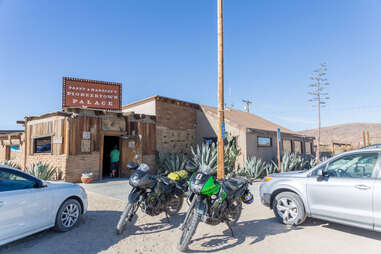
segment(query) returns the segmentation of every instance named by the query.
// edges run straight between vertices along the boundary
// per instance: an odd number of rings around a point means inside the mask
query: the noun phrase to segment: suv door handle
[[[366,185],[357,185],[354,187],[360,190],[367,190],[371,188],[372,187],[370,187]]]

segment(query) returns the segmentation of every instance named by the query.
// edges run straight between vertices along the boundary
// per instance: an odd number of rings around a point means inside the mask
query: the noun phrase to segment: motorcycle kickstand
[[[229,229],[230,229],[232,237],[235,237],[234,234],[233,230],[229,222],[230,221],[227,221],[225,222]]]

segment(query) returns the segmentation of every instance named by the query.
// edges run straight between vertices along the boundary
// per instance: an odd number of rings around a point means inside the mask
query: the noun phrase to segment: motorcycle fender
[[[206,202],[205,204],[204,200],[200,201],[196,204],[196,213],[200,215],[205,215],[206,213]]]
[[[139,200],[140,194],[139,192],[135,187],[130,193],[128,197],[128,202],[133,203],[137,202]]]

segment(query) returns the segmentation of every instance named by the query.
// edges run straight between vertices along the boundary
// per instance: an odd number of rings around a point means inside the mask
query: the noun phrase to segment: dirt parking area
[[[234,227],[235,237],[231,236],[229,231],[225,225],[210,226],[200,223],[189,249],[189,253],[279,253],[286,254],[291,253],[295,254],[302,253],[332,253],[336,254],[363,253],[379,253],[381,249],[381,233],[377,233],[315,220],[309,220],[303,226],[290,228],[280,224],[275,220],[272,211],[261,205],[257,199],[255,204],[245,207],[238,225]],[[128,228],[124,235],[119,236],[115,234],[115,226],[125,205],[125,201],[94,193],[89,193],[89,209],[88,213],[74,230],[66,233],[59,233],[49,230],[12,243],[0,248],[0,253],[5,254],[82,253],[164,253],[168,254],[177,253],[176,246],[180,233],[179,226],[184,218],[187,205],[184,205],[182,213],[178,216],[172,218],[168,224],[164,215],[156,217],[150,217],[139,212],[139,217],[134,226]]]

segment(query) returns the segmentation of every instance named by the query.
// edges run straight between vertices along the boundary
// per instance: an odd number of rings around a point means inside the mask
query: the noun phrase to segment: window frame
[[[257,147],[272,147],[273,145],[273,138],[271,137],[261,136],[257,136]],[[262,138],[269,139],[270,141],[269,145],[267,145],[259,144],[259,139]]]
[[[0,193],[5,192],[17,191],[24,190],[29,190],[41,187],[43,186],[43,184],[42,180],[28,174],[22,172],[18,170],[12,169],[13,168],[0,167],[0,171],[2,171],[6,173],[11,174],[24,178],[33,182],[34,182],[34,186],[31,188],[20,189],[7,191],[0,191]]]
[[[33,145],[32,149],[33,154],[51,154],[49,155],[53,154],[53,136],[51,135],[47,136],[35,137],[33,139]],[[50,138],[50,151],[48,152],[36,152],[36,140],[40,139],[44,139],[42,138]]]
[[[365,151],[363,152],[358,152],[346,154],[344,154],[338,157],[332,159],[325,163],[325,166],[323,172],[327,170],[330,164],[339,160],[347,156],[360,156],[366,154],[377,154],[377,159],[374,166],[371,176],[367,178],[353,177],[340,177],[330,176],[328,177],[332,177],[336,179],[374,179],[379,177],[380,165],[381,155],[380,157],[380,152],[376,151]]]

